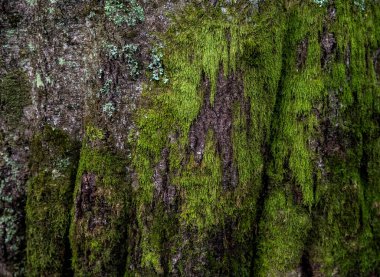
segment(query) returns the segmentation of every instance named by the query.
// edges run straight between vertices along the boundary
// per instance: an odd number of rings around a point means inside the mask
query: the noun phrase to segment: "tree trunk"
[[[315,1],[286,0],[272,1],[184,1],[86,0],[76,1],[28,0],[0,1],[0,174],[0,276],[149,276],[378,276],[380,272],[380,4],[379,0],[355,1],[347,0]]]

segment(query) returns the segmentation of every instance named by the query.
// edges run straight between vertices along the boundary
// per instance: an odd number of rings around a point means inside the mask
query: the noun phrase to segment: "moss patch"
[[[29,90],[30,88],[26,74],[20,70],[14,70],[9,72],[5,75],[0,78],[0,113],[1,117],[5,119],[10,126],[17,126],[22,116],[23,112],[23,108],[30,102],[29,97]]]
[[[68,241],[67,238],[70,219],[70,211],[72,204],[72,194],[79,154],[79,148],[77,143],[69,138],[63,131],[46,127],[42,132],[34,136],[32,143],[31,150],[32,155],[31,162],[31,166],[32,178],[28,181],[27,193],[26,216],[27,240],[27,272],[30,276],[53,275],[70,272],[70,268],[68,263],[69,255]]]
[[[325,134],[325,141],[322,147],[326,150],[324,161],[325,165],[324,174],[318,178],[316,186],[316,194],[317,204],[314,214],[313,238],[310,249],[311,258],[315,266],[315,272],[329,275],[337,271],[340,275],[357,275],[364,276],[373,274],[379,271],[379,245],[376,241],[380,231],[375,227],[379,219],[374,212],[379,196],[377,171],[373,166],[378,163],[378,154],[379,126],[378,122],[380,89],[377,82],[372,53],[380,46],[380,29],[375,22],[379,21],[380,9],[375,2],[367,1],[365,12],[346,1],[335,1],[336,19],[324,26],[336,35],[337,47],[334,59],[326,70],[325,81],[329,94],[326,107],[326,119],[322,124]]]
[[[311,228],[311,220],[309,216],[302,207],[298,207],[294,204],[292,194],[281,191],[273,191],[266,202],[264,210],[264,217],[261,223],[260,233],[261,235],[258,249],[259,253],[259,258],[256,262],[256,268],[255,273],[259,276],[276,276],[283,275],[297,268],[304,248],[305,241]]]
[[[100,129],[93,126],[87,128],[87,133],[82,146],[74,193],[74,207],[72,211],[72,221],[70,231],[70,241],[73,255],[72,260],[72,266],[76,275],[83,276],[111,274],[112,275],[119,275],[124,272],[126,253],[126,242],[127,220],[129,188],[126,172],[126,159],[108,149],[101,146],[93,146],[104,138]]]
[[[199,274],[206,271],[215,274],[226,274],[249,275],[251,259],[256,202],[262,187],[261,181],[264,167],[263,149],[268,141],[271,121],[281,70],[282,43],[284,26],[283,17],[278,15],[282,7],[272,3],[263,4],[261,15],[238,9],[238,5],[230,5],[224,10],[220,6],[207,8],[207,12],[201,8],[190,5],[178,16],[173,19],[173,25],[163,37],[166,53],[164,59],[165,70],[170,81],[167,85],[149,86],[145,89],[142,106],[138,116],[138,126],[139,130],[133,164],[137,172],[138,184],[136,191],[137,216],[141,235],[141,267],[156,273],[164,272],[165,268],[172,272],[180,272],[184,274]],[[155,168],[160,164],[164,148],[169,152],[167,159],[168,164],[166,185],[175,187],[177,204],[173,209],[178,212],[169,228],[180,230],[170,238],[162,235],[162,212],[155,208],[166,201],[156,194],[162,185],[156,182]],[[166,265],[160,250],[163,244],[167,247],[165,251],[170,257]],[[225,101],[219,106],[220,97],[226,89]],[[241,91],[234,89],[240,83]],[[243,11],[248,16],[240,16]]]
[[[161,273],[165,271],[198,274],[205,271],[220,274],[249,275],[253,252],[254,232],[257,226],[257,200],[261,197],[268,197],[263,207],[257,241],[258,255],[253,271],[259,275],[282,274],[293,271],[300,266],[302,255],[306,253],[312,270],[329,274],[337,270],[342,274],[369,274],[377,269],[377,244],[367,243],[377,236],[376,225],[377,193],[374,189],[373,160],[378,137],[379,91],[373,54],[379,47],[379,30],[375,23],[380,11],[375,3],[368,3],[364,11],[349,1],[335,1],[333,5],[320,6],[308,1],[286,1],[284,6],[271,3],[260,3],[260,13],[252,12],[246,17],[239,5],[208,7],[206,15],[203,9],[189,5],[181,15],[173,19],[173,25],[162,38],[165,45],[164,65],[170,82],[166,85],[148,85],[144,92],[141,110],[138,115],[138,133],[133,163],[137,173],[136,201],[138,225],[142,242],[140,266],[148,272]],[[231,126],[229,144],[224,145],[218,137],[218,120],[210,120],[206,113],[215,113],[216,117],[224,117],[217,109],[219,95],[232,76],[240,76],[232,82],[242,82],[242,96],[235,98],[231,89],[232,104],[228,122]],[[157,167],[162,161],[163,152],[167,163],[165,186],[174,186],[178,203],[171,211],[177,211],[178,216],[170,221],[161,220],[168,210],[154,208],[164,206],[165,199],[156,194],[164,184],[157,181]],[[173,238],[161,232],[166,224],[179,231]],[[225,167],[228,151],[233,154]],[[224,175],[232,168],[228,179]],[[162,255],[164,245],[168,254]],[[204,109],[208,100],[210,108]],[[237,181],[232,181],[234,173]]]

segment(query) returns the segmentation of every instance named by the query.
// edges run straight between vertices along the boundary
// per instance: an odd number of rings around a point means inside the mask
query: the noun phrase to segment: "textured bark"
[[[309,1],[290,0],[272,1],[157,0],[153,1],[115,0],[54,1],[50,0],[0,0],[0,276],[7,276],[284,276],[378,276],[380,272],[380,4],[378,0],[356,1],[351,0]]]

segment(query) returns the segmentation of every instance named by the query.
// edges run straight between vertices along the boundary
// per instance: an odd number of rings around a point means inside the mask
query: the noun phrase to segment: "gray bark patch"
[[[174,208],[175,201],[176,197],[176,188],[169,184],[168,178],[169,172],[169,152],[168,148],[164,148],[161,154],[162,158],[156,166],[154,172],[154,177],[153,175],[155,190],[155,194],[154,199],[161,199],[165,205],[166,209]]]
[[[335,37],[335,35],[326,31],[325,31],[321,39],[321,47],[322,51],[321,64],[322,68],[325,68],[330,61],[331,61],[336,48],[337,44]]]

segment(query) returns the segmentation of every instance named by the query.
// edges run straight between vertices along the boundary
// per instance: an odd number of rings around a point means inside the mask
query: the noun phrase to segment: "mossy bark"
[[[79,146],[78,142],[72,141],[69,136],[60,130],[54,130],[47,126],[40,134],[35,135],[32,142],[31,153],[31,178],[28,183],[27,190],[26,217],[26,234],[27,246],[26,250],[27,258],[27,268],[26,272],[28,276],[54,276],[70,273],[70,250],[68,238],[68,233],[70,222],[70,212],[73,204],[72,197],[79,156]]]
[[[318,1],[285,0],[277,1],[151,1],[117,5],[118,1],[80,1],[72,6],[51,1],[28,1],[33,18],[37,49],[31,50],[31,61],[35,68],[31,69],[34,114],[41,116],[31,130],[30,179],[28,183],[26,211],[26,275],[123,276],[377,276],[380,272],[380,6],[379,0],[358,1],[344,0]],[[26,75],[17,70],[7,71],[0,81],[0,106],[5,113],[5,126],[21,120],[27,100]],[[77,33],[70,38],[83,58],[71,63],[63,51],[67,45],[60,40],[53,52],[44,51],[47,44],[56,41],[53,30],[66,32],[55,20],[82,27],[76,31],[86,38],[82,45]],[[131,6],[138,7],[138,19],[133,27],[121,20],[133,15]],[[1,145],[8,145],[7,131],[7,127],[0,138]],[[74,17],[64,13],[72,7],[77,6]],[[63,106],[56,105],[67,96],[72,95]],[[165,20],[162,11],[170,11],[170,20]],[[145,9],[146,24],[143,18],[141,8]],[[69,79],[60,70],[68,71]]]
[[[274,276],[293,273],[316,274],[368,275],[379,271],[379,246],[373,239],[377,237],[376,222],[378,191],[372,167],[379,133],[378,110],[379,90],[374,57],[379,46],[379,4],[367,1],[365,9],[347,1],[336,1],[321,7],[311,2],[286,1],[282,3],[260,3],[258,12],[251,12],[249,21],[243,15],[245,6],[207,7],[207,15],[202,8],[189,7],[175,17],[173,25],[164,36],[168,54],[165,63],[170,83],[148,90],[143,96],[148,103],[141,111],[134,163],[139,183],[136,193],[139,204],[137,215],[142,237],[140,266],[144,272],[175,274],[245,275]],[[177,230],[177,234],[171,235],[168,225]],[[165,215],[170,214],[170,221],[165,220]]]
[[[129,220],[128,216],[130,199],[130,184],[126,169],[127,163],[126,159],[102,144],[106,139],[102,130],[92,125],[88,125],[85,139],[81,151],[74,194],[74,206],[72,210],[72,221],[70,231],[70,240],[72,251],[72,265],[75,275],[82,276],[120,276],[125,270],[125,266],[127,243],[127,229]]]

